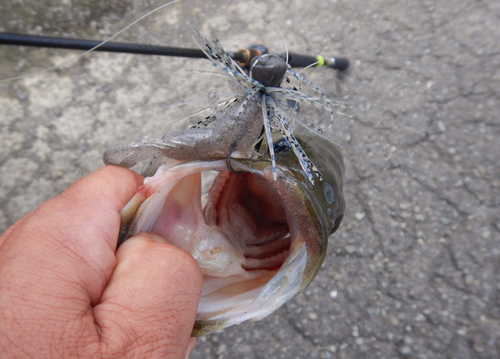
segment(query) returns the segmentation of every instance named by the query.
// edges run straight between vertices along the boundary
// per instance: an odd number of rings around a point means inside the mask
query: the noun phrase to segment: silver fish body
[[[120,243],[140,231],[153,232],[190,253],[198,262],[204,274],[204,285],[193,332],[193,336],[200,336],[250,319],[259,320],[269,315],[308,286],[319,270],[326,254],[328,237],[338,229],[344,215],[345,203],[343,192],[343,179],[344,165],[341,153],[332,143],[320,136],[304,135],[297,139],[310,159],[321,171],[322,179],[316,178],[312,184],[291,147],[285,139],[274,141],[276,175],[265,143],[261,146],[258,159],[231,159],[231,167],[241,174],[228,172],[226,159],[184,162],[161,166],[153,177],[146,178],[144,184],[122,212],[122,231]],[[217,171],[217,175],[202,205],[201,174],[208,171]]]

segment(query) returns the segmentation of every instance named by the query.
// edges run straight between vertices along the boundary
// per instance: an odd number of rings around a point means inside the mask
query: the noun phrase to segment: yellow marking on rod
[[[320,67],[325,65],[325,60],[323,56],[319,55],[316,58],[316,59],[318,62],[318,64],[316,66]]]

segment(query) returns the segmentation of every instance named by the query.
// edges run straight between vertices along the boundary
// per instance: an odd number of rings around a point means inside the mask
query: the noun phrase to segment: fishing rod
[[[195,49],[149,45],[129,43],[113,42],[105,42],[93,40],[20,34],[8,33],[0,32],[0,45],[26,46],[78,50],[83,50],[87,51],[93,49],[97,51],[134,54],[168,56],[194,58],[208,58],[201,49]],[[350,63],[347,58],[339,57],[328,57],[288,53],[288,62],[291,67],[305,67],[315,64],[315,66],[323,66],[341,71],[345,71],[349,67]],[[229,56],[240,64],[244,68],[249,69],[252,59],[261,55],[268,53],[268,49],[264,46],[260,45],[254,45],[235,52],[228,52]],[[279,56],[286,60],[286,53]]]

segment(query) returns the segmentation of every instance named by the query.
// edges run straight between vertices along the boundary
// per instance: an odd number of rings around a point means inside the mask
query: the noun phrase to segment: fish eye
[[[325,183],[323,186],[323,191],[325,198],[329,205],[331,205],[334,203],[335,199],[335,194],[333,188],[329,182],[325,182]]]

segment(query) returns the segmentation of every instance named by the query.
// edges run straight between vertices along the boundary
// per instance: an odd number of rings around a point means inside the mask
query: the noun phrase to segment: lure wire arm
[[[89,50],[95,48],[95,51],[149,55],[169,56],[193,58],[206,58],[205,53],[199,49],[181,48],[139,44],[115,42],[107,42],[96,48],[102,41],[83,39],[44,36],[19,34],[0,32],[0,45],[23,46],[53,48],[77,50]],[[289,65],[292,67],[306,67],[317,62],[316,66],[324,66],[341,71],[346,70],[350,64],[348,59],[339,57],[333,58],[325,58],[322,56],[305,55],[293,53],[289,53]],[[261,45],[255,45],[240,50],[236,52],[228,52],[229,56],[243,67],[249,69],[252,59],[268,52],[267,48]],[[286,55],[284,54],[279,56],[285,59]]]

